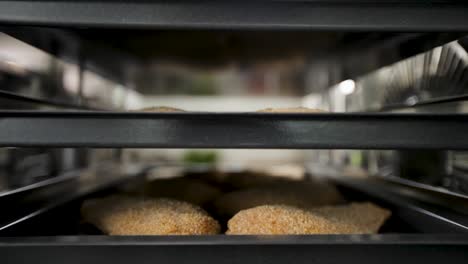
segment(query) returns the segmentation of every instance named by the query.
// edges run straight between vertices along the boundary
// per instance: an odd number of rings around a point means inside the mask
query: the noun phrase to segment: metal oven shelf
[[[398,0],[373,1],[369,0],[360,1],[346,0],[321,0],[297,1],[293,0],[257,1],[94,1],[69,0],[65,1],[48,1],[23,0],[19,1],[0,1],[0,22],[18,24],[41,25],[113,27],[150,28],[214,28],[237,29],[293,29],[401,31],[466,31],[468,27],[467,7],[461,1],[453,0],[425,1],[421,0],[406,1]]]
[[[125,147],[138,148],[142,147],[159,148],[279,148],[304,149],[468,149],[468,115],[460,114],[435,114],[341,113],[288,114],[266,113],[152,113],[122,112],[56,112],[4,111],[0,114],[0,147],[37,147],[42,146],[65,147]]]

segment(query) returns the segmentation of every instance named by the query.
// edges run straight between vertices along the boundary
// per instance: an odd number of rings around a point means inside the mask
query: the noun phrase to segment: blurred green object
[[[350,164],[353,166],[361,167],[363,161],[362,152],[360,151],[352,151],[350,155]]]
[[[218,156],[216,152],[214,151],[197,151],[193,150],[191,151],[187,151],[184,155],[183,159],[185,163],[190,163],[194,164],[194,163],[198,164],[202,163],[203,164],[214,164],[218,161]]]
[[[213,95],[217,94],[216,84],[215,83],[212,77],[208,75],[201,75],[203,76],[194,79],[190,85],[189,94],[194,95]]]

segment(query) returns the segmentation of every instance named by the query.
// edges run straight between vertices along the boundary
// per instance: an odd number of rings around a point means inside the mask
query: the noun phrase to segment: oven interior
[[[467,137],[468,39],[463,32],[321,30],[260,28],[146,28],[18,25],[6,24],[0,30],[0,203],[6,213],[0,214],[0,249],[12,262],[41,257],[62,256],[75,260],[128,262],[133,261],[231,261],[238,260],[270,263],[285,261],[288,253],[300,255],[296,261],[344,261],[355,253],[370,249],[360,260],[371,262],[386,256],[412,261],[424,258],[431,263],[446,258],[462,262],[464,249],[468,243],[468,174]],[[255,173],[292,177],[296,182],[325,181],[336,187],[347,202],[369,201],[390,210],[392,214],[376,235],[344,235],[228,236],[108,236],[92,225],[83,222],[80,210],[84,200],[116,194],[170,177],[180,177],[206,181],[226,193],[237,189],[228,183],[210,182],[209,176],[217,173],[255,177]],[[257,113],[261,108],[318,108],[324,113]],[[168,107],[182,109],[187,112],[140,112],[147,107]],[[219,221],[224,233],[228,219],[215,213],[208,202],[202,206]]]

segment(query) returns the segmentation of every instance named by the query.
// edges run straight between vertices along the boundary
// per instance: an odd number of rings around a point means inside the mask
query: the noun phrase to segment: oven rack
[[[37,98],[19,93],[12,92],[0,90],[0,99],[19,103],[25,105],[29,107],[46,107],[50,109],[67,109],[90,110],[101,110],[95,108],[82,105],[78,104],[64,102],[53,100],[41,98]]]
[[[466,31],[468,27],[467,6],[461,1],[452,0],[432,1],[408,1],[396,0],[374,1],[333,0],[323,1],[312,0],[306,1],[285,0],[275,1],[157,1],[99,1],[95,0],[87,1],[75,0],[57,1],[14,0],[10,1],[0,1],[0,23],[31,25],[106,27],[151,28],[200,28],[251,29],[273,29],[357,30],[400,31]]]
[[[24,223],[34,218],[44,214],[64,204],[69,203],[93,193],[113,188],[131,181],[135,181],[143,178],[146,174],[146,168],[142,167],[137,167],[123,166],[116,164],[110,163],[102,166],[94,170],[84,170],[67,173],[59,178],[41,182],[33,186],[28,186],[21,190],[15,190],[0,194],[0,203],[9,214],[3,215],[0,219],[0,232],[1,236],[7,236],[13,232],[17,231],[17,225],[25,229]]]
[[[459,150],[468,149],[468,114],[419,114],[385,113],[213,113],[198,112],[161,113],[76,111],[0,111],[0,147],[73,147],[184,148],[246,148],[311,149],[444,149]]]

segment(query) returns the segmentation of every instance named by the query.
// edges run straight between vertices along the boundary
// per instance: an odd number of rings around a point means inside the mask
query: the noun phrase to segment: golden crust
[[[296,207],[281,205],[266,205],[244,210],[235,215],[228,223],[228,230],[225,234],[234,235],[275,235],[298,234],[370,234],[377,233],[379,229],[383,224],[391,215],[390,211],[379,207],[371,203],[367,202],[365,203],[353,203],[343,206],[330,206],[307,210],[300,209]]]
[[[319,109],[315,109],[303,107],[297,107],[293,108],[268,108],[259,110],[256,112],[262,112],[281,113],[315,113],[326,112],[324,111]]]
[[[94,225],[105,233],[112,235],[199,235],[218,234],[220,231],[220,224],[199,207],[188,203],[169,199],[148,199],[120,196],[111,196],[106,198],[86,200],[83,204],[81,210],[84,220]]]
[[[338,191],[334,186],[320,182],[298,182],[284,181],[280,183],[267,185],[255,188],[245,189],[231,192],[221,196],[213,202],[213,207],[217,214],[223,217],[230,217],[242,210],[258,206],[272,204],[280,204],[304,208],[311,208],[319,206],[338,204],[344,200]]]

